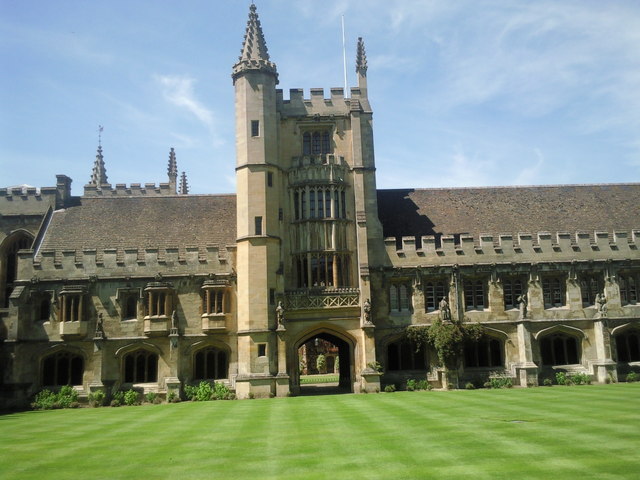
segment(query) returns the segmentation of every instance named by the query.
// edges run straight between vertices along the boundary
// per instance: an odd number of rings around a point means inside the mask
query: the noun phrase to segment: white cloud
[[[185,110],[192,115],[199,121],[209,130],[214,146],[220,146],[223,142],[216,133],[216,121],[213,112],[204,106],[196,97],[194,90],[195,79],[185,75],[154,75],[155,80],[161,85],[164,98],[173,105]],[[175,133],[173,135],[177,137],[182,135]]]
[[[542,153],[538,148],[534,149],[534,153],[537,159],[533,165],[523,168],[517,176],[514,182],[515,185],[532,185],[540,183],[539,179],[539,175],[541,171],[544,164],[544,158]]]

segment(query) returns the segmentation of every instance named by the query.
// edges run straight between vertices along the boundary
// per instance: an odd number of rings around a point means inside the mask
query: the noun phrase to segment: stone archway
[[[307,333],[301,336],[298,341],[293,344],[293,350],[290,357],[292,360],[291,377],[291,389],[294,394],[328,394],[353,393],[353,379],[355,374],[354,367],[354,341],[345,335],[339,333],[331,329],[323,328]],[[318,387],[305,386],[300,384],[300,365],[301,361],[300,352],[304,345],[317,339],[333,345],[337,351],[336,359],[339,366],[339,373],[337,385],[332,385],[318,388]]]

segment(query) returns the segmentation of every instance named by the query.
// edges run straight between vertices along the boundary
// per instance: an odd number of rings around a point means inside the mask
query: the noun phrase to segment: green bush
[[[316,361],[316,368],[320,374],[326,373],[326,359],[325,355],[321,354],[317,356]]]
[[[555,376],[556,380],[557,385],[569,385],[570,380],[567,376],[565,372],[556,372]]]
[[[215,381],[213,386],[208,381],[201,381],[197,386],[185,385],[184,388],[185,394],[188,399],[192,401],[224,400],[234,400],[236,397],[234,393],[230,391],[228,387],[222,383]]]
[[[475,389],[475,385],[471,382],[467,382],[464,389],[471,390]]]
[[[56,404],[57,400],[57,395],[48,389],[44,389],[36,394],[34,402],[32,402],[31,407],[36,410],[46,410],[53,409]]]
[[[432,386],[426,379],[423,379],[418,381],[417,386],[418,390],[432,390],[433,387]]]
[[[231,398],[232,393],[227,386],[217,381],[214,385],[214,390],[213,394],[216,400],[224,400],[235,399],[235,395]]]
[[[106,393],[102,390],[96,390],[96,391],[89,394],[88,399],[90,405],[94,407],[98,407],[103,406],[106,398]]]
[[[545,378],[543,381],[543,385],[546,386],[552,386],[553,384],[553,382],[551,378]]]
[[[413,379],[409,379],[411,380],[407,380],[406,386],[406,390],[409,391],[413,391],[417,390],[417,381]]]
[[[591,376],[585,373],[577,373],[575,374],[570,376],[571,382],[576,385],[586,385],[591,384]]]
[[[389,384],[391,385],[387,385],[384,389],[385,392],[390,393],[395,392],[396,390],[396,386],[393,384]]]
[[[63,386],[59,392],[55,393],[47,389],[43,390],[36,395],[31,405],[32,408],[38,410],[43,410],[63,408],[79,408],[78,397],[78,392],[70,386]]]
[[[632,371],[627,374],[626,379],[627,382],[635,382],[639,380],[640,378],[640,377],[637,372]]]
[[[135,390],[131,389],[124,393],[124,404],[128,406],[132,406],[135,405],[139,403],[139,394]]]
[[[148,392],[145,396],[145,401],[152,404],[157,404],[161,403],[161,400],[157,393],[153,392]]]
[[[513,388],[513,383],[511,378],[506,376],[493,376],[483,385],[487,388],[494,389],[509,388]]]
[[[170,403],[177,403],[181,400],[180,399],[177,393],[173,390],[172,390],[168,392],[167,397],[167,402]]]

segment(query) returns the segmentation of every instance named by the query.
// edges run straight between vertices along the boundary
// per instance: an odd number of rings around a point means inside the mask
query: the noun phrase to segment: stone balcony
[[[148,316],[144,318],[144,334],[148,336],[165,336],[169,334],[170,324],[170,318],[165,315],[161,315],[157,316]]]
[[[227,316],[224,314],[203,314],[201,318],[202,318],[202,329],[203,333],[208,333],[223,332],[227,331]]]
[[[359,289],[355,288],[322,288],[320,289],[310,289],[286,291],[284,297],[284,306],[285,310],[302,310],[329,309],[351,307],[360,307]]]
[[[72,321],[70,322],[61,322],[59,325],[59,331],[60,335],[63,339],[76,338],[80,338],[86,336],[88,327],[86,321]]]

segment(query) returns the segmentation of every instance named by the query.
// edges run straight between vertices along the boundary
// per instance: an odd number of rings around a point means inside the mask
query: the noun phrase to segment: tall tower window
[[[254,137],[258,137],[260,132],[259,124],[259,120],[252,120],[251,123],[251,136]]]
[[[327,154],[331,153],[331,134],[329,130],[319,130],[321,131],[305,132],[303,135],[303,155],[314,155]]]
[[[255,219],[255,235],[262,235],[262,217],[260,216],[256,216]]]

